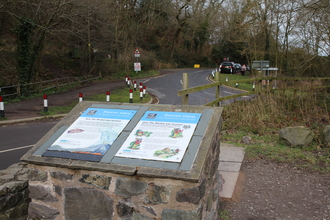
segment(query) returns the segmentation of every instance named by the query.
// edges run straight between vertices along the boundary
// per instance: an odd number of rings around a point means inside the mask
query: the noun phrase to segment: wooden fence
[[[29,94],[42,94],[45,92],[43,91],[54,89],[56,92],[60,87],[67,86],[72,87],[73,84],[79,83],[79,84],[87,81],[91,81],[99,78],[102,76],[85,76],[83,77],[69,77],[59,78],[51,80],[35,82],[31,83],[24,84],[20,84],[9,86],[0,87],[0,96],[4,97],[7,96],[21,96],[21,92],[23,87],[25,87]]]
[[[188,105],[188,98],[190,93],[196,92],[211,88],[216,87],[215,95],[215,99],[210,102],[205,104],[205,106],[219,106],[221,101],[238,98],[239,97],[253,95],[259,95],[263,93],[266,93],[278,91],[282,91],[283,93],[287,90],[291,90],[295,92],[299,90],[315,90],[324,89],[330,87],[330,77],[305,77],[301,78],[289,77],[266,77],[246,79],[242,80],[228,81],[220,81],[220,73],[216,71],[214,78],[214,82],[209,84],[188,88],[188,82],[189,80],[188,73],[183,73],[183,89],[178,91],[178,96],[182,96],[182,105]],[[242,93],[229,96],[220,97],[220,86],[227,85],[238,85],[241,83],[251,83],[252,91],[247,91]]]

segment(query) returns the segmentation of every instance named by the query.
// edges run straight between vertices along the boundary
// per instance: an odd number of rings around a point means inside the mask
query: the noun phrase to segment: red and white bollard
[[[83,100],[83,95],[80,91],[79,96],[79,102],[82,102]]]
[[[143,84],[141,83],[140,82],[139,88],[142,89],[143,88]]]
[[[126,74],[125,81],[126,86],[127,85],[128,77]]]
[[[5,117],[4,109],[4,105],[2,96],[0,96],[0,117]]]
[[[145,97],[146,93],[146,86],[143,86],[143,97]]]
[[[47,96],[45,93],[43,97],[44,99],[44,112],[48,112],[48,101]]]
[[[110,91],[106,91],[106,101],[109,102],[110,100],[110,96],[111,92]]]
[[[134,81],[134,91],[136,91],[136,81]]]
[[[129,103],[133,103],[133,89],[130,89],[130,96]]]
[[[128,78],[127,81],[127,87],[130,87],[130,78]]]
[[[140,88],[140,100],[144,99],[143,98],[143,90],[144,89]]]

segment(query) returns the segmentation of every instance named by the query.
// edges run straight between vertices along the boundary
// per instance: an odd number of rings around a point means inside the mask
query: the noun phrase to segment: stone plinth
[[[111,103],[81,102],[31,149],[21,160],[28,162],[29,172],[29,186],[31,202],[29,208],[29,217],[44,219],[83,219],[165,219],[169,220],[182,219],[192,220],[196,219],[216,219],[219,205],[219,191],[221,187],[217,170],[219,164],[220,144],[219,137],[221,125],[221,108],[194,106],[148,105],[142,105]],[[117,158],[114,153],[108,154],[99,162],[42,156],[43,153],[59,134],[63,127],[67,127],[75,121],[85,109],[91,107],[109,108],[136,109],[140,111],[154,111],[203,113],[191,139],[182,161],[178,163],[127,158]],[[109,151],[114,150],[116,146],[120,147],[119,143],[115,142]],[[122,133],[130,133],[129,124]],[[122,135],[117,139],[124,139]]]

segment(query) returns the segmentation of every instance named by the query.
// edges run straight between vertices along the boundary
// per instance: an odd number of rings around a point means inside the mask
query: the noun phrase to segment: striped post
[[[139,86],[140,89],[143,88],[143,84],[141,82]]]
[[[133,89],[130,89],[130,96],[129,103],[133,103]]]
[[[255,91],[255,83],[253,81],[253,86],[252,91]]]
[[[110,100],[110,93],[111,95],[110,91],[106,91],[106,101],[109,102]]]
[[[130,87],[130,78],[128,78],[127,81],[127,87]]]
[[[136,91],[136,81],[134,81],[134,91]]]
[[[43,97],[44,99],[44,112],[48,112],[48,103],[47,96],[45,93]]]
[[[143,90],[144,89],[140,88],[140,100],[144,99],[143,98]]]
[[[128,77],[126,74],[125,81],[126,86],[127,85]]]
[[[145,97],[146,93],[146,86],[143,86],[143,97]]]
[[[5,117],[4,109],[4,105],[2,96],[0,96],[0,117]]]
[[[236,83],[236,88],[238,88],[238,83]]]
[[[79,96],[79,102],[82,102],[83,100],[83,95],[80,91]]]

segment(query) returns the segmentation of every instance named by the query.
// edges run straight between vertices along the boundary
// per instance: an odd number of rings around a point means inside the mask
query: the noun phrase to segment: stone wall
[[[22,163],[18,164],[15,164],[9,167],[8,169],[0,171],[0,220],[25,220],[28,213],[28,208],[30,200],[29,195],[27,176],[28,169],[26,168],[26,164]]]
[[[34,172],[29,188],[32,201],[29,208],[29,217],[33,218],[48,219],[130,219],[161,219],[166,220],[185,219],[189,220],[200,219],[217,219],[217,213],[219,202],[219,174],[210,170],[213,176],[205,176],[199,183],[193,183],[180,180],[138,177],[137,176],[131,177],[100,172],[78,171],[59,168],[43,167],[37,166],[29,172]]]
[[[202,171],[198,182],[181,179],[164,178],[160,178],[156,176],[141,176],[137,175],[131,176],[106,172],[36,165],[30,163],[28,172],[30,196],[32,200],[29,207],[29,218],[68,220],[99,219],[110,220],[114,219],[131,220],[147,220],[151,219],[174,220],[178,219],[185,220],[209,220],[218,219],[217,215],[219,207],[219,192],[222,187],[218,170],[220,149],[219,130],[215,132],[211,142],[211,147],[209,147]]]
[[[29,152],[20,159],[28,163],[28,176],[31,202],[28,211],[28,217],[32,219],[81,220],[101,219],[136,220],[150,219],[175,220],[212,220],[218,219],[219,197],[219,192],[222,187],[218,170],[220,149],[221,108],[194,106],[184,106],[154,105],[132,106],[124,104],[109,107],[103,103],[81,102],[63,119],[46,134]],[[87,107],[91,106],[102,108],[109,108],[138,109],[142,112],[148,110],[152,111],[189,112],[203,113],[201,121],[197,127],[181,163],[165,162],[125,158],[118,158],[110,156],[104,161],[97,162],[58,157],[42,156],[42,154],[56,137],[61,129],[71,125]],[[109,153],[116,152],[115,143],[110,148]],[[126,138],[118,138],[118,143]],[[132,119],[133,124],[140,121]],[[133,132],[127,128],[127,132]]]

